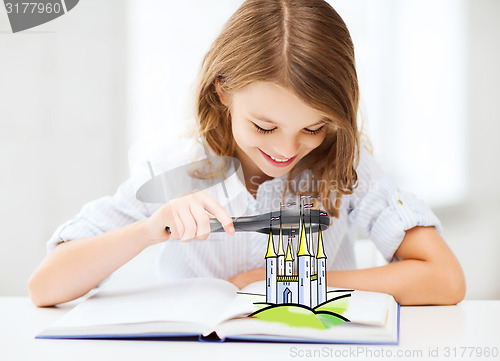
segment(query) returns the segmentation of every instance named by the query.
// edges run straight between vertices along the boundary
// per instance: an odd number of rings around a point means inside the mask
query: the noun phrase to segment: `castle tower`
[[[327,281],[326,274],[327,276],[326,263],[326,256],[324,252],[324,248],[321,229],[320,228],[318,235],[318,244],[316,260],[317,262],[317,275],[318,279],[317,288],[317,304],[322,304],[320,303],[326,302],[327,288]]]
[[[301,229],[299,237],[298,262],[298,289],[299,303],[306,306],[311,307],[311,281],[310,266],[311,256],[308,250],[305,230],[305,226],[303,222],[301,222]]]
[[[283,236],[281,226],[280,229],[279,240],[277,257],[278,271],[277,269],[278,275],[285,275],[285,255],[283,245]]]
[[[269,238],[268,243],[268,248],[266,256],[266,303],[276,304],[277,300],[277,292],[276,288],[277,276],[277,256],[274,249],[272,230],[270,230]]]
[[[294,260],[293,255],[293,247],[290,241],[289,241],[287,249],[287,252],[285,262],[285,275],[290,275],[290,276],[294,274],[293,271],[293,264]]]
[[[308,245],[308,249],[311,256],[310,270],[311,274],[315,274],[317,270],[317,269],[315,266],[314,258],[313,253],[314,255],[313,244],[313,238],[312,225],[311,227],[312,222],[310,222],[309,230]]]

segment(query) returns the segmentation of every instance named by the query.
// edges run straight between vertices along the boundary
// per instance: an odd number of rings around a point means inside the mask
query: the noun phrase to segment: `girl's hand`
[[[227,280],[232,283],[240,289],[244,288],[248,285],[257,281],[265,280],[266,276],[266,268],[258,268],[253,270],[239,274]]]
[[[229,234],[234,234],[234,228],[231,217],[223,207],[218,202],[203,191],[199,191],[173,200],[169,202],[164,206],[159,209],[149,218],[145,221],[145,227],[149,239],[154,243],[159,243],[169,239],[179,239],[183,241],[188,241],[194,239],[202,240],[207,238],[210,232],[210,226],[209,219],[211,215],[215,216],[223,226],[224,230]],[[170,233],[166,231],[165,227],[169,227]]]

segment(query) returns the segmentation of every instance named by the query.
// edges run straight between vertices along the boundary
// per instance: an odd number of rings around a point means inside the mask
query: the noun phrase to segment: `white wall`
[[[462,160],[465,153],[466,95],[466,41],[467,25],[465,0],[428,0],[412,1],[390,0],[331,0],[334,6],[347,24],[354,42],[361,97],[361,121],[373,145],[373,149],[378,161],[393,177],[401,187],[412,191],[432,206],[454,203],[464,198],[466,165]]]
[[[45,243],[58,225],[73,216],[85,202],[112,192],[127,177],[126,138],[128,124],[126,108],[126,60],[125,56],[126,34],[126,10],[120,1],[84,0],[67,14],[49,23],[22,33],[12,34],[5,10],[0,6],[0,232],[0,295],[27,295],[26,284],[30,274],[45,255]]]
[[[347,26],[353,25],[352,35],[357,46],[358,68],[368,130],[380,163],[389,171],[403,188],[411,190],[431,204],[443,224],[445,238],[463,266],[467,281],[467,299],[500,298],[500,284],[497,279],[500,269],[500,186],[500,143],[498,139],[500,129],[500,0],[440,0],[406,1],[394,0],[362,1],[365,12],[348,11],[355,6],[348,0],[338,0],[340,15],[345,10]],[[359,17],[364,18],[365,24],[359,24]]]
[[[497,279],[500,272],[500,144],[499,138],[500,129],[500,2],[496,0],[469,0],[467,16],[468,30],[467,35],[467,74],[468,78],[467,91],[467,131],[466,158],[462,160],[468,164],[467,179],[467,195],[465,200],[454,207],[448,207],[436,210],[444,225],[446,238],[462,263],[466,275],[469,298],[485,298],[500,299],[500,284]]]
[[[132,70],[129,75],[130,107],[130,142],[143,141],[152,134],[163,138],[171,136],[173,132],[182,130],[183,121],[193,115],[192,97],[194,93],[194,85],[203,57],[227,20],[243,1],[241,0],[219,0],[215,1],[195,0],[185,1],[132,0],[128,2],[129,49],[128,56]]]

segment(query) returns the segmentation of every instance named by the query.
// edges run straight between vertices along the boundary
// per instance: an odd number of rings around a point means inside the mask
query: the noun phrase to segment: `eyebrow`
[[[253,118],[263,122],[269,123],[275,125],[282,125],[263,116],[257,115],[255,115],[251,113],[248,114]],[[323,123],[327,124],[332,123],[332,120],[327,117],[324,117],[319,121],[315,123],[303,128],[309,128]]]

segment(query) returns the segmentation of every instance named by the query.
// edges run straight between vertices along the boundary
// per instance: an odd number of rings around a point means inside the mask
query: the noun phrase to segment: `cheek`
[[[241,123],[233,119],[231,126],[232,128],[232,133],[235,140],[238,144],[240,143],[243,138],[244,140],[244,129],[242,129]]]
[[[256,132],[254,128],[250,126],[244,126],[240,123],[233,123],[232,132],[233,130],[233,136],[236,142],[241,148],[248,147],[259,147],[264,144],[264,140],[262,136]]]
[[[268,144],[267,139],[254,132],[246,132],[243,136],[243,142],[249,147],[253,147],[266,148],[267,144]]]
[[[314,136],[309,136],[307,140],[303,143],[308,149],[312,150],[320,146],[325,138],[326,137],[326,133],[324,131],[322,134]]]

